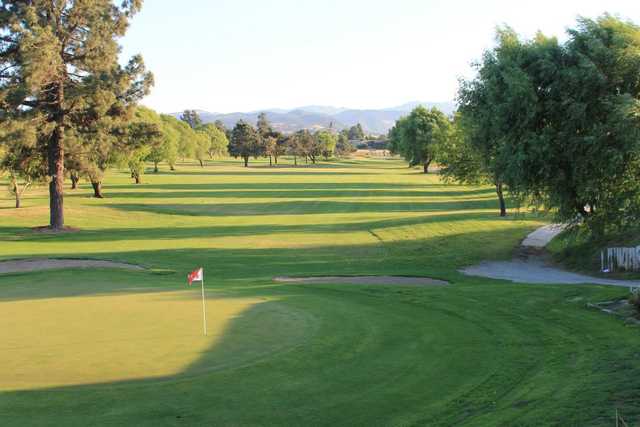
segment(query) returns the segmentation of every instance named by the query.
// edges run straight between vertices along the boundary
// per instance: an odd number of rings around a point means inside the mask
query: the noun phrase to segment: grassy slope
[[[78,233],[54,236],[32,234],[28,228],[47,222],[46,198],[36,193],[17,216],[9,200],[0,201],[0,257],[63,256],[104,258],[139,263],[159,270],[150,272],[62,271],[0,276],[0,418],[9,425],[195,425],[341,424],[358,425],[611,425],[615,407],[630,420],[640,419],[640,403],[638,399],[640,334],[617,320],[585,308],[585,303],[619,296],[619,288],[516,285],[461,276],[456,269],[483,259],[507,258],[520,239],[541,223],[534,218],[498,219],[492,189],[444,185],[434,176],[426,177],[396,161],[367,161],[330,164],[312,168],[240,168],[229,162],[215,162],[205,169],[184,165],[175,173],[148,175],[144,186],[131,185],[126,173],[112,173],[106,183],[107,200],[92,200],[87,186],[66,198],[67,224],[83,229]],[[277,275],[329,274],[423,275],[451,280],[455,285],[445,288],[415,288],[324,285],[275,285],[270,279]],[[183,285],[186,272],[199,265],[206,267],[211,337],[201,338],[198,294]]]
[[[601,251],[606,248],[619,247],[637,247],[640,243],[640,234],[638,231],[634,232],[628,232],[608,235],[600,241],[593,241],[584,229],[566,231],[554,239],[548,247],[551,252],[554,256],[555,260],[571,269],[602,277],[622,279],[636,280],[640,279],[640,273],[636,272],[617,271],[607,274],[601,273]]]

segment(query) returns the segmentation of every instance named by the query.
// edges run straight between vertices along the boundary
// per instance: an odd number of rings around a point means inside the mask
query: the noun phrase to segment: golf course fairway
[[[141,185],[133,185],[127,171],[112,171],[105,177],[104,200],[93,199],[88,183],[65,195],[66,222],[74,230],[56,235],[33,230],[48,223],[48,200],[44,186],[29,193],[18,211],[4,188],[0,188],[0,259],[63,258],[107,260],[141,266],[141,270],[99,268],[53,270],[0,274],[0,426],[306,425],[467,425],[471,426],[612,425],[616,409],[629,423],[640,419],[640,329],[586,305],[625,296],[626,289],[598,286],[532,285],[463,276],[458,270],[485,260],[509,260],[522,238],[551,219],[515,210],[506,218],[499,218],[493,188],[446,184],[435,174],[425,175],[398,160],[346,160],[294,167],[285,158],[277,168],[257,160],[247,169],[234,160],[209,161],[204,168],[188,163],[178,164],[175,172],[146,173]],[[275,282],[274,277],[339,276],[422,276],[448,282],[446,286],[363,285]],[[200,284],[186,285],[186,274],[199,267],[204,267],[208,334],[203,336]]]

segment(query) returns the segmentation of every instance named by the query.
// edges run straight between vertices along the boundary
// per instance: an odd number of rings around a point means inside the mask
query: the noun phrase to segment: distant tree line
[[[348,136],[348,130],[337,133],[331,129],[318,131],[313,133],[308,130],[301,130],[293,134],[285,135],[273,129],[267,118],[266,113],[261,113],[258,118],[257,125],[255,129],[250,123],[240,120],[230,132],[229,154],[234,157],[242,159],[244,166],[248,167],[250,158],[268,157],[270,166],[278,163],[279,157],[286,155],[293,156],[295,166],[300,161],[315,163],[320,159],[327,160],[334,156],[342,156],[347,155],[354,151]]]

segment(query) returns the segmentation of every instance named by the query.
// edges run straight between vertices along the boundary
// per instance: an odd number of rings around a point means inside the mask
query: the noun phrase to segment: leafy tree
[[[306,150],[303,143],[304,139],[302,130],[296,133],[287,137],[286,141],[287,145],[287,150],[286,150],[289,155],[293,156],[294,160],[294,165],[297,166],[298,162],[298,157],[306,157]]]
[[[142,145],[130,150],[127,156],[127,166],[130,170],[131,176],[134,180],[135,184],[142,184],[142,177],[144,173],[145,165],[145,161],[149,154],[151,150],[151,146],[147,145]]]
[[[115,5],[109,0],[80,1],[76,0],[33,0],[29,1],[7,0],[0,3],[0,114],[4,121],[27,119],[37,124],[39,151],[46,153],[49,181],[50,215],[50,228],[57,230],[64,228],[63,189],[64,180],[65,138],[73,124],[68,117],[81,107],[83,99],[100,91],[109,96],[109,91],[96,84],[96,79],[109,79],[111,70],[118,66],[119,47],[116,40],[124,35],[128,26],[128,21],[141,7],[141,0],[125,0]]]
[[[266,137],[271,134],[273,130],[272,129],[267,117],[266,113],[262,112],[258,115],[257,123],[257,127],[256,128],[261,137]]]
[[[213,124],[206,124],[197,129],[202,132],[206,135],[208,142],[206,149],[208,154],[211,159],[218,156],[222,156],[228,153],[228,148],[229,142],[227,138],[226,134]]]
[[[156,113],[152,110],[140,106],[135,113],[135,117],[131,123],[126,127],[123,139],[127,140],[120,155],[121,161],[126,163],[136,184],[141,184],[145,168],[145,163],[152,151],[162,144],[162,133],[159,119]]]
[[[230,154],[234,157],[241,157],[244,162],[244,166],[248,168],[248,163],[250,156],[256,158],[262,154],[262,148],[260,142],[260,136],[256,130],[248,123],[242,120],[240,120],[233,129],[229,149]]]
[[[304,129],[295,133],[293,140],[293,146],[292,146],[295,158],[302,155],[307,163],[309,159],[315,164],[318,156],[321,154],[321,149],[314,135],[308,130]]]
[[[465,128],[463,116],[458,112],[455,117],[451,135],[441,147],[438,158],[441,168],[440,173],[446,181],[454,181],[471,185],[492,184],[495,188],[498,197],[500,217],[507,216],[504,188],[492,150],[493,146],[486,140],[474,139],[474,135]]]
[[[348,135],[348,131],[345,130],[340,132],[337,137],[336,147],[335,151],[338,156],[343,156],[348,155],[356,151],[355,147],[350,143]]]
[[[204,162],[209,155],[209,151],[211,143],[209,135],[205,130],[199,129],[195,131],[194,139],[195,149],[195,157],[198,161],[201,167],[204,167]]]
[[[320,131],[315,134],[315,139],[319,149],[326,160],[328,160],[334,153],[336,148],[337,142],[337,137],[334,133],[327,131]]]
[[[269,157],[269,167],[273,166],[273,157],[276,153],[277,149],[277,143],[278,139],[273,136],[269,136],[262,140],[262,144],[265,155]]]
[[[273,164],[273,159],[275,156],[275,163],[276,163],[282,147],[278,148],[278,142],[281,138],[281,134],[275,131],[271,126],[265,112],[259,114],[257,124],[257,130],[260,137],[260,141],[262,148],[262,152],[264,155],[269,157],[269,163],[271,167]]]
[[[359,141],[365,139],[365,134],[363,129],[360,123],[357,123],[359,124],[353,126],[349,129],[348,134],[349,140],[355,140]]]
[[[193,158],[195,155],[195,132],[187,123],[172,116],[163,116],[164,127],[165,126],[175,132],[177,136],[177,156],[181,157],[183,160],[187,158]]]
[[[95,198],[103,198],[102,183],[106,169],[113,165],[117,154],[128,150],[127,144],[138,143],[124,138],[128,124],[135,118],[137,101],[147,94],[153,81],[151,76],[147,74],[141,58],[135,56],[126,67],[115,66],[109,73],[103,73],[92,80],[92,84],[99,88],[78,101],[76,109],[68,115],[69,123],[65,140],[65,163],[71,170],[72,183],[75,187],[81,175],[86,176],[92,184]],[[157,122],[158,116],[149,109],[148,116]]]
[[[445,143],[450,136],[451,130],[451,125],[448,118],[436,108],[429,109],[419,106],[412,111],[409,116],[399,119],[389,133],[389,138],[392,152],[402,155],[404,159],[408,161],[410,166],[423,165],[424,173],[428,173],[429,166],[436,157],[439,147]]]
[[[71,154],[70,151],[75,149],[76,150],[81,149],[77,147],[70,150],[67,148],[65,156],[65,170],[68,174],[71,181],[71,190],[76,190],[80,181],[83,171],[86,167],[86,163],[83,158],[80,154]]]
[[[228,131],[229,132],[225,125],[222,121],[218,119],[218,120],[215,121],[214,124],[218,129],[226,135],[228,135]]]
[[[528,90],[537,96],[536,107],[539,112],[531,121],[523,138],[508,139],[507,150],[515,162],[508,171],[512,190],[520,194],[532,196],[545,206],[556,208],[561,220],[570,221],[578,217],[598,236],[604,233],[607,226],[622,229],[636,226],[640,217],[640,113],[640,27],[605,14],[597,20],[579,19],[577,28],[569,30],[569,39],[562,49],[558,49],[555,40],[539,39],[527,47],[530,59],[537,62],[524,64],[524,69],[531,82]],[[548,82],[551,71],[558,80]],[[558,54],[550,60],[549,53]]]
[[[281,134],[282,133],[277,133],[276,141],[275,146],[272,151],[271,155],[273,155],[275,165],[277,165],[279,157],[285,155],[288,149],[289,140],[289,136]]]
[[[460,92],[460,110],[472,145],[479,147],[483,159],[488,159],[489,170],[517,196],[554,210],[559,220],[572,223],[584,222],[596,236],[604,234],[606,227],[623,228],[636,225],[640,214],[640,120],[637,110],[640,94],[640,29],[633,24],[605,15],[597,20],[579,19],[577,28],[568,30],[569,40],[563,44],[539,33],[533,40],[523,41],[509,27],[498,31],[498,46],[485,54],[478,68],[478,78],[463,83]]]
[[[163,141],[162,144],[164,148],[163,155],[164,160],[168,163],[171,171],[175,171],[175,165],[177,161],[179,153],[179,143],[180,135],[174,124],[175,117],[168,115],[161,115],[162,124],[161,129]]]
[[[449,157],[442,162],[446,165],[443,173],[450,178],[454,177],[463,182],[485,181],[494,185],[499,199],[501,216],[506,216],[506,207],[504,199],[505,182],[511,160],[507,154],[506,146],[508,138],[517,138],[527,123],[519,118],[529,117],[535,110],[532,95],[526,88],[529,84],[526,76],[518,66],[521,56],[521,46],[514,31],[507,27],[498,30],[497,36],[498,48],[484,53],[482,65],[478,65],[478,78],[471,81],[462,81],[458,94],[459,110],[460,114],[456,117],[458,138],[453,139],[459,144],[442,151]]]
[[[9,192],[15,197],[15,208],[21,208],[21,199],[31,185],[43,179],[46,175],[45,163],[43,159],[43,153],[39,149],[36,130],[26,122],[14,122],[4,126],[0,133],[0,170],[6,172],[9,178]]]
[[[192,129],[196,129],[202,125],[202,121],[199,114],[196,110],[185,110],[181,115],[180,119],[189,125]]]

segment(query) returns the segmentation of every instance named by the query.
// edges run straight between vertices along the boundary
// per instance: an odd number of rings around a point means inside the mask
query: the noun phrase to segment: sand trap
[[[0,261],[0,274],[6,273],[27,272],[58,269],[85,268],[112,268],[132,270],[144,270],[143,267],[131,264],[102,260],[63,259],[44,259],[30,259],[16,260]]]
[[[307,277],[291,277],[283,276],[272,279],[277,282],[290,283],[325,284],[373,285],[395,285],[418,286],[444,286],[450,284],[446,281],[422,277],[385,276],[329,276]]]

